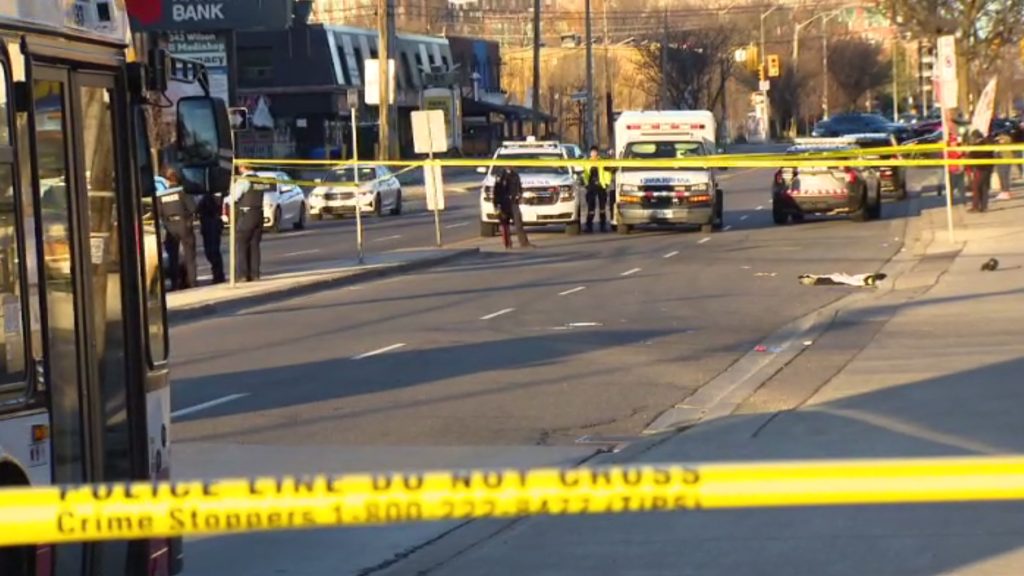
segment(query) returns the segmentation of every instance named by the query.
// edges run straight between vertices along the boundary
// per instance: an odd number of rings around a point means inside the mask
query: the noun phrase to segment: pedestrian
[[[501,170],[496,180],[493,188],[492,201],[495,211],[498,215],[500,229],[504,247],[507,249],[512,249],[512,244],[510,230],[510,225],[514,217],[514,212],[512,204],[512,197],[510,189],[510,178],[506,176],[507,172],[511,169],[506,168]]]
[[[211,268],[213,285],[225,282],[225,275],[221,245],[222,241],[223,223],[221,215],[222,209],[222,202],[219,194],[213,194],[207,191],[200,198],[197,208],[200,224],[200,232],[203,240],[204,254]]]
[[[249,282],[259,281],[260,277],[261,254],[260,249],[263,225],[263,192],[262,187],[253,186],[251,181],[243,177],[251,174],[244,166],[238,166],[236,173],[236,180],[229,200],[236,210],[236,276]]]
[[[193,198],[183,190],[177,170],[168,166],[163,173],[169,187],[160,194],[159,211],[167,233],[165,244],[168,254],[171,290],[181,290],[195,287],[197,283],[196,260],[196,244],[194,226],[196,207]]]
[[[951,164],[948,168],[952,190],[955,197],[961,197],[965,196],[965,176],[964,166],[956,164]],[[948,137],[948,146],[954,148],[960,145],[960,141],[956,131],[955,126],[951,126],[950,134]],[[959,159],[965,156],[963,152],[953,150],[948,152],[948,158],[951,160]],[[940,187],[939,196],[944,195]]]
[[[520,205],[522,197],[522,185],[518,173],[511,167],[504,167],[495,182],[493,195],[496,208],[499,208],[500,218],[509,218],[515,227],[520,247],[525,248],[531,246],[525,231]],[[509,223],[507,219],[501,221],[504,227],[503,232],[506,236],[505,244],[506,248],[511,248],[510,234],[506,231]]]
[[[598,166],[594,163],[600,160],[600,155],[598,146],[592,146],[590,150],[590,161],[584,171],[583,176],[586,189],[587,217],[585,230],[588,234],[593,232],[593,225],[596,207],[599,211],[600,232],[607,232],[608,193],[611,183],[611,173],[604,168]]]
[[[987,212],[993,166],[989,165],[973,165],[969,166],[972,195],[972,207],[967,210],[971,212]],[[990,141],[979,130],[975,130],[968,136],[968,143],[972,146],[986,145]],[[993,151],[972,151],[967,154],[969,159],[991,159],[995,157]]]
[[[999,191],[1002,193],[1009,193],[1012,183],[1012,167],[1010,163],[997,165],[995,169],[999,180]],[[1009,145],[1013,143],[1013,139],[1008,132],[1003,131],[995,136],[995,143],[999,145]],[[1002,150],[997,153],[997,157],[1003,161],[1014,160],[1016,155],[1013,151],[1007,150]]]

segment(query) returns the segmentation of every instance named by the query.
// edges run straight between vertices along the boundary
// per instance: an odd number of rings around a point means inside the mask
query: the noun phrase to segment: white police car
[[[480,200],[481,237],[490,237],[497,234],[499,218],[493,203],[493,189],[497,176],[503,168],[500,160],[565,160],[565,165],[549,166],[514,166],[521,180],[523,191],[520,207],[524,225],[531,226],[564,225],[567,234],[574,235],[581,233],[581,213],[585,190],[577,175],[579,171],[572,166],[566,149],[557,142],[539,141],[529,138],[525,141],[515,142],[504,142],[494,155],[494,163],[489,167],[478,167],[478,172],[486,175],[482,185]]]

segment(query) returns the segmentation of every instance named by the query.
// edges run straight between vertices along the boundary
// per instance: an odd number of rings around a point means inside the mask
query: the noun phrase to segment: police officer
[[[176,170],[169,167],[163,172],[169,187],[159,197],[159,213],[167,231],[167,243],[172,290],[179,290],[197,286],[196,257],[196,246],[194,228],[194,219],[196,208],[193,198],[182,189],[180,179]]]
[[[607,232],[608,190],[611,184],[611,173],[607,170],[591,163],[585,168],[583,176],[586,189],[587,218],[585,231],[592,234],[596,207],[600,212],[599,220],[601,232]],[[590,161],[595,162],[600,160],[599,150],[597,146],[592,146],[590,150]]]
[[[239,279],[244,279],[250,282],[260,280],[260,244],[262,236],[263,220],[263,198],[264,192],[261,186],[254,186],[249,180],[237,179],[230,200],[236,210],[236,272]],[[236,175],[240,177],[250,173],[244,166],[239,166]]]
[[[520,206],[523,191],[520,177],[513,167],[509,166],[504,168],[498,176],[495,183],[493,192],[495,204],[503,218],[503,235],[508,226],[509,217],[515,227],[520,248],[533,248],[526,233]],[[511,240],[507,239],[505,243],[506,248],[511,248]]]
[[[225,276],[221,245],[223,226],[221,215],[222,202],[220,196],[207,192],[201,196],[197,207],[200,223],[200,232],[202,236],[205,256],[211,267],[213,285],[225,282]]]

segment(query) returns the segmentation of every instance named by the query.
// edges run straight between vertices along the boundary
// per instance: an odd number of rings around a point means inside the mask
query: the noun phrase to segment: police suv
[[[705,167],[623,167],[616,173],[614,217],[613,223],[620,234],[628,234],[635,225],[649,224],[699,225],[704,232],[720,229],[724,221],[724,201],[713,171]],[[615,124],[617,158],[625,160],[667,161],[714,155],[717,151],[715,118],[710,111],[628,111],[621,114]]]
[[[556,166],[514,166],[521,180],[523,192],[520,207],[524,225],[529,226],[564,225],[567,234],[574,235],[581,233],[580,217],[584,191],[582,184],[577,176],[579,169],[573,167],[565,149],[559,142],[538,141],[530,137],[526,141],[504,142],[494,155],[495,162],[489,167],[481,167],[476,170],[485,176],[480,197],[481,225],[481,237],[496,236],[500,219],[493,205],[493,190],[494,184],[503,167],[500,160],[565,160],[564,165],[560,163]]]

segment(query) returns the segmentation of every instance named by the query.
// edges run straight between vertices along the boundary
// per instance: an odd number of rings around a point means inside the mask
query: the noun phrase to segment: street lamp
[[[829,115],[828,92],[828,76],[829,72],[828,65],[828,49],[827,22],[834,17],[840,14],[840,10],[827,15],[823,15],[821,22],[822,32],[822,48],[823,70],[823,87],[822,98],[823,118],[828,121]]]

